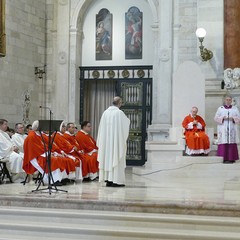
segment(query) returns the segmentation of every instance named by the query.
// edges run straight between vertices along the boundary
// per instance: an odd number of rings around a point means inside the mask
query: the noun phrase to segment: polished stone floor
[[[31,191],[36,190],[37,186],[33,181],[24,185],[20,183],[7,183],[0,185],[0,205],[39,207],[71,208],[82,209],[150,212],[196,214],[217,215],[240,216],[240,162],[227,166],[220,163],[212,164],[189,164],[174,168],[160,170],[143,174],[135,174],[131,167],[126,168],[126,187],[122,188],[115,188],[107,187],[102,183],[96,181],[79,183],[72,183],[65,186],[57,187],[57,190],[41,186],[39,191]],[[61,191],[66,190],[67,192]]]

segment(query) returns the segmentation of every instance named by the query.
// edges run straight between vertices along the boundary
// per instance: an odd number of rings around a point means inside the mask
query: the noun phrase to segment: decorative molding
[[[68,2],[68,0],[59,0],[59,4],[62,5],[66,5]]]
[[[235,89],[240,87],[240,68],[238,68],[230,69],[232,68],[228,68],[224,70],[224,78],[225,88],[228,89]]]
[[[25,90],[22,96],[23,98],[22,106],[23,110],[23,123],[26,125],[30,123],[29,117],[31,102],[30,92],[32,92],[28,89],[26,90]]]
[[[66,52],[59,52],[58,55],[58,60],[59,64],[66,64],[67,60],[67,57]]]
[[[170,53],[169,49],[163,49],[161,50],[160,51],[160,59],[162,62],[166,62],[169,61],[170,57]]]

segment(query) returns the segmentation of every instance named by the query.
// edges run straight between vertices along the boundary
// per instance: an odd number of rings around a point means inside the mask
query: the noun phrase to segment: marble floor
[[[32,181],[24,185],[20,183],[6,183],[0,185],[0,204],[7,206],[49,207],[56,208],[69,208],[99,210],[129,211],[148,212],[171,213],[182,213],[187,214],[210,215],[240,216],[240,161],[230,166],[225,166],[221,163],[205,164],[189,164],[174,168],[158,170],[143,174],[135,174],[131,166],[126,169],[126,187],[122,188],[115,188],[107,187],[102,183],[96,181],[79,183],[72,183],[65,186],[57,187],[58,191],[51,189],[41,190],[46,187],[40,186],[40,191],[33,192],[38,186]],[[66,190],[66,192],[61,191]]]

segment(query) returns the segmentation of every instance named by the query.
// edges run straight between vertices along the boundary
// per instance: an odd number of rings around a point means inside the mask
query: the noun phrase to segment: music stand
[[[51,153],[52,147],[56,133],[60,130],[60,126],[63,121],[64,120],[51,120],[51,111],[50,113],[50,120],[39,120],[39,125],[38,129],[42,138],[42,139],[44,146],[45,151],[47,154],[46,158],[46,162],[43,174],[42,175],[42,181],[39,181],[39,183],[36,190],[32,190],[32,192],[46,190],[48,190],[51,196],[52,190],[59,191],[68,192],[65,190],[61,190],[56,187],[58,186],[53,185],[54,182],[51,170]],[[48,170],[48,185],[46,188],[40,189],[39,188],[46,172],[46,167]],[[48,148],[46,147],[46,143],[42,135],[42,131],[47,131],[48,133]],[[53,138],[52,136],[53,133]]]

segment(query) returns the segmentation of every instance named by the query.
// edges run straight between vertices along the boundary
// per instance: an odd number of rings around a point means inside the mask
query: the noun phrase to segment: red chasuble
[[[87,161],[88,167],[88,169],[90,173],[96,173],[98,172],[98,168],[97,153],[98,147],[96,146],[96,142],[89,134],[85,133],[82,131],[78,131],[77,136],[76,134],[76,139],[79,145],[81,152],[82,150]]]
[[[207,154],[210,150],[210,144],[208,136],[205,133],[205,127],[206,125],[204,120],[198,114],[195,118],[190,115],[189,115],[187,116],[186,116],[182,123],[183,128],[185,129],[185,133],[186,143],[190,154],[188,155],[195,154],[203,154],[201,153]],[[199,124],[197,125],[193,125],[192,123],[195,119]]]

